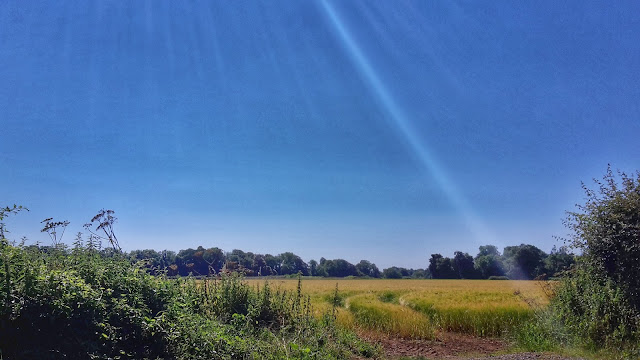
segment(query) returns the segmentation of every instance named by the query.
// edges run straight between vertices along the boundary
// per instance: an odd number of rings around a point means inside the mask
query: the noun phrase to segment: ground
[[[371,343],[380,344],[384,350],[385,357],[389,359],[437,359],[510,360],[578,360],[550,354],[526,353],[495,355],[508,351],[510,345],[506,340],[491,338],[482,338],[468,335],[453,333],[440,333],[435,340],[404,339],[385,336],[375,333],[361,333],[360,335]]]

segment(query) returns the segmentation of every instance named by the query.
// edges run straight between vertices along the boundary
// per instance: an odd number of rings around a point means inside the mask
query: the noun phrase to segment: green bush
[[[598,190],[592,190],[583,185],[587,197],[584,205],[578,205],[578,212],[569,212],[565,225],[573,232],[569,242],[582,253],[574,267],[566,273],[553,290],[549,308],[534,326],[542,332],[547,333],[557,346],[571,345],[593,351],[604,349],[622,358],[640,358],[640,278],[637,269],[640,258],[640,172],[634,177],[619,172],[616,176],[609,168],[603,180],[595,180]],[[547,342],[538,347],[542,349],[549,347]],[[531,346],[535,345],[535,341],[528,341]]]
[[[631,304],[624,291],[610,279],[590,269],[587,264],[579,263],[579,265],[570,277],[563,280],[551,302],[551,307],[558,318],[562,319],[568,333],[574,335],[574,340],[589,349],[637,347],[640,337],[638,331],[640,327],[640,316]]]
[[[253,289],[244,283],[241,276],[233,274],[199,280],[193,278],[169,279],[162,275],[151,275],[144,264],[133,264],[117,251],[103,251],[77,242],[73,249],[60,246],[44,249],[34,246],[15,245],[2,238],[0,247],[0,359],[48,359],[71,358],[122,359],[282,359],[340,359],[360,355],[374,356],[377,350],[361,342],[352,334],[336,327],[334,318],[330,316],[320,319],[313,318],[309,299],[302,296],[300,282],[296,292],[274,291],[267,282],[261,289]]]

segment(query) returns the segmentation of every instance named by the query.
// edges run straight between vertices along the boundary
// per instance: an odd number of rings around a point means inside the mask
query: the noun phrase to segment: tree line
[[[152,249],[134,250],[128,253],[123,253],[113,230],[113,225],[116,221],[113,210],[102,210],[84,227],[89,233],[87,242],[89,249],[94,249],[106,256],[110,256],[115,252],[126,255],[132,262],[142,262],[153,273],[165,273],[170,276],[207,276],[225,272],[239,272],[249,276],[269,276],[296,275],[326,277],[362,277],[395,279],[400,278],[465,279],[489,279],[494,278],[529,279],[555,277],[572,266],[576,260],[576,256],[563,246],[558,249],[554,246],[549,255],[534,245],[526,244],[505,247],[501,254],[495,245],[480,246],[478,253],[475,257],[457,250],[451,259],[440,254],[432,254],[425,269],[409,269],[395,266],[381,270],[373,263],[363,259],[355,265],[344,259],[329,259],[312,260],[307,263],[299,256],[291,252],[285,252],[277,255],[267,254],[257,254],[237,249],[227,252],[217,247],[205,248],[201,246],[181,250],[176,252],[168,250],[158,251]],[[52,241],[52,246],[32,245],[45,252],[65,246],[61,241],[65,228],[69,225],[69,221],[57,221],[50,218],[43,220],[44,227],[41,231],[47,233]],[[77,233],[74,245],[82,243],[83,233]],[[104,248],[101,247],[102,241],[106,241],[112,246]],[[4,224],[0,222],[0,235],[4,232]],[[12,210],[8,207],[5,211]]]
[[[527,244],[523,244],[516,246],[507,246],[501,254],[496,246],[492,245],[480,246],[478,254],[474,257],[466,253],[456,251],[453,258],[444,257],[440,254],[432,254],[429,263],[428,271],[431,278],[444,279],[484,279],[504,277],[524,280],[529,279],[554,277],[559,276],[561,272],[568,270],[575,262],[576,256],[568,251],[565,245],[559,248],[553,247],[552,251],[548,254],[533,245]]]
[[[554,246],[549,255],[534,245],[526,244],[505,247],[502,254],[495,245],[481,245],[475,257],[465,252],[455,251],[453,257],[446,257],[438,253],[432,254],[425,268],[414,269],[394,266],[381,270],[373,263],[367,260],[361,260],[356,265],[344,259],[327,259],[311,260],[307,263],[299,256],[291,252],[285,252],[277,255],[248,252],[238,249],[226,252],[217,247],[205,248],[201,246],[181,250],[177,252],[169,250],[157,251],[152,249],[136,250],[124,253],[119,247],[111,246],[102,248],[100,239],[94,236],[88,236],[87,246],[109,258],[116,253],[124,254],[133,263],[141,262],[152,274],[164,273],[170,276],[207,276],[223,273],[239,272],[249,276],[276,276],[297,275],[323,277],[361,277],[395,279],[406,278],[439,279],[490,279],[494,278],[527,279],[558,277],[560,273],[569,269],[576,261],[577,257],[564,246],[558,248]],[[46,253],[67,246],[56,240],[51,246],[31,245]],[[77,233],[76,242],[82,242],[82,233]]]
[[[395,266],[381,270],[373,263],[367,260],[362,260],[355,265],[344,259],[327,259],[311,260],[307,263],[299,256],[291,252],[285,252],[277,255],[267,254],[258,254],[237,249],[227,252],[217,247],[206,248],[202,247],[184,249],[176,252],[168,250],[158,251],[149,249],[132,251],[127,254],[132,262],[142,261],[152,271],[164,271],[171,276],[206,276],[224,272],[240,272],[250,276],[262,276],[295,275],[327,277],[362,277],[395,279],[400,278],[467,279],[486,279],[494,277],[506,277],[510,279],[528,279],[552,277],[569,268],[575,261],[575,255],[569,252],[566,247],[555,248],[548,254],[533,245],[523,244],[516,246],[506,246],[501,254],[495,245],[480,246],[478,253],[475,257],[457,250],[452,258],[445,257],[440,254],[432,254],[427,267],[423,269],[409,269]]]

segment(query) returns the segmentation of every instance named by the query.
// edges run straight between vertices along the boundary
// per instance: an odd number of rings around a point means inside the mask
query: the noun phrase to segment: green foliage
[[[222,274],[218,277],[198,280],[192,277],[171,279],[147,266],[145,261],[132,262],[130,258],[118,251],[103,251],[95,246],[94,237],[84,243],[79,235],[72,249],[62,245],[46,248],[11,244],[4,238],[0,243],[0,352],[2,359],[47,359],[70,358],[123,359],[282,359],[341,359],[355,356],[374,356],[378,351],[343,329],[338,329],[332,316],[319,319],[313,317],[309,299],[302,296],[302,283],[294,293],[274,289],[267,282],[261,289],[249,287],[238,274]]]
[[[308,275],[308,265],[298,256],[290,252],[286,252],[279,255],[280,261],[280,270],[279,274],[283,275],[292,274],[296,274],[300,273],[303,275]]]
[[[578,206],[578,212],[569,212],[565,224],[574,232],[570,240],[573,246],[583,251],[583,266],[588,267],[589,271],[599,274],[609,280],[624,293],[625,297],[636,311],[640,311],[640,276],[636,273],[640,262],[640,171],[633,177],[619,172],[620,185],[609,167],[602,181],[594,180],[599,187],[598,191],[592,190],[583,185],[587,198],[586,204]]]
[[[435,279],[455,279],[459,277],[454,267],[452,259],[447,257],[444,257],[440,254],[431,254],[431,258],[429,260],[429,266],[428,268],[432,277]]]
[[[372,263],[366,260],[362,260],[357,264],[355,266],[357,270],[360,275],[369,277],[374,278],[379,278],[381,275],[380,271],[375,264]]]
[[[571,277],[564,279],[562,285],[556,290],[555,297],[552,302],[552,307],[558,318],[563,319],[568,332],[576,336],[575,340],[587,348],[594,349],[604,347],[613,348],[624,347],[628,344],[637,344],[639,337],[638,331],[640,324],[640,317],[631,304],[624,291],[613,281],[595,272],[586,265],[579,263],[578,267]]]
[[[505,274],[504,266],[502,260],[501,255],[496,246],[492,245],[479,246],[479,251],[474,260],[474,266],[480,278],[489,279],[496,277],[504,276]]]
[[[564,335],[561,330],[562,328],[557,321],[553,321],[556,315],[548,310],[539,310],[534,319],[523,324],[513,333],[513,337],[519,348],[525,351],[552,351],[558,349],[558,343],[566,340]]]
[[[333,260],[325,260],[320,262],[317,272],[323,276],[334,277],[338,277],[357,276],[362,275],[354,265],[343,259],[335,259]]]
[[[84,248],[74,248],[71,252],[63,246],[57,246],[44,253],[33,247],[14,246],[5,241],[0,246],[2,271],[0,277],[5,289],[0,307],[0,348],[6,358],[56,358],[64,355],[72,357],[85,357],[89,354],[100,358],[121,356],[144,358],[161,352],[154,340],[156,333],[153,329],[151,319],[163,310],[174,289],[171,284],[150,276],[141,269],[118,257],[102,257],[95,251]]]
[[[572,346],[593,351],[604,349],[615,354],[614,358],[640,358],[640,279],[637,268],[640,258],[640,173],[634,178],[622,173],[615,176],[609,167],[602,181],[596,180],[598,191],[589,189],[583,184],[587,196],[585,204],[578,206],[578,212],[569,212],[565,224],[572,232],[569,243],[582,252],[575,265],[561,280],[558,286],[553,288],[550,306],[530,329],[529,334],[525,331],[519,342],[533,349],[545,349],[553,345],[531,336],[535,330],[552,339],[554,346]]]
[[[344,292],[340,292],[338,288],[338,283],[336,283],[336,286],[334,291],[331,295],[326,297],[326,300],[331,304],[333,309],[332,309],[334,313],[331,315],[335,315],[335,309],[340,307],[344,307],[345,305],[346,295]]]
[[[398,293],[391,291],[383,291],[378,297],[381,302],[390,303],[397,303],[398,301]]]
[[[602,181],[594,180],[598,186],[598,191],[590,190],[583,184],[587,197],[585,204],[579,205],[577,212],[569,212],[565,224],[573,233],[570,240],[573,246],[581,250],[583,254],[571,276],[565,279],[557,290],[555,299],[552,303],[554,310],[563,318],[569,331],[578,336],[587,347],[631,347],[640,352],[640,331],[640,278],[637,272],[637,267],[640,260],[640,172],[635,178],[622,173],[618,174],[620,184],[609,167]]]
[[[544,263],[544,259],[548,255],[535,246],[527,244],[522,244],[518,246],[506,246],[503,253],[503,260],[507,270],[507,276],[511,279],[518,279],[529,280],[545,274]]]
[[[387,268],[383,270],[382,277],[388,279],[400,279],[402,278],[402,274],[399,268],[395,267],[390,267],[392,268]]]
[[[570,253],[566,246],[561,246],[559,250],[554,246],[549,256],[544,259],[544,267],[546,272],[549,277],[556,277],[561,276],[563,272],[568,271],[574,264],[576,260],[576,256]]]
[[[392,266],[392,267],[384,269],[381,274],[382,277],[387,279],[416,278],[429,278],[428,271],[423,269],[409,269],[401,267]]]
[[[459,251],[455,251],[452,263],[454,272],[456,273],[458,278],[463,279],[475,279],[480,277],[474,266],[474,258],[467,253],[463,253]]]

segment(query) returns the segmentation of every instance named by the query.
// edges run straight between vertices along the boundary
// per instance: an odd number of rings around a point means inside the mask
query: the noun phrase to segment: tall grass
[[[410,338],[431,338],[435,331],[450,331],[482,336],[499,336],[512,333],[533,317],[534,309],[531,304],[547,305],[548,299],[539,283],[530,281],[441,280],[318,280],[307,280],[304,293],[308,295],[315,308],[326,309],[330,307],[333,292],[337,283],[340,290],[342,309],[337,314],[338,322],[343,326],[354,329],[359,328]],[[295,281],[279,279],[274,281],[280,287],[292,290],[295,286]]]
[[[525,302],[518,298],[516,294],[485,292],[466,292],[461,294],[449,293],[445,294],[415,293],[403,297],[401,301],[407,306],[427,316],[434,325],[443,330],[471,334],[477,336],[500,336],[513,331],[533,317],[534,310]]]
[[[116,359],[307,359],[315,358],[334,359],[376,355],[376,349],[336,325],[335,318],[329,314],[318,318],[314,316],[310,300],[303,295],[300,282],[294,290],[274,290],[267,283],[258,289],[248,285],[236,274],[197,282],[194,278],[176,279],[150,275],[142,264],[132,264],[117,252],[102,252],[79,243],[72,249],[59,246],[43,250],[18,244],[14,245],[3,239],[0,246],[0,359],[48,359],[71,358]]]

